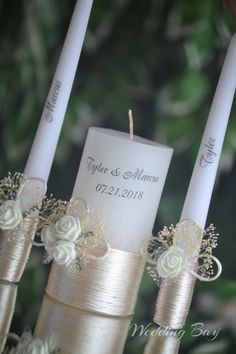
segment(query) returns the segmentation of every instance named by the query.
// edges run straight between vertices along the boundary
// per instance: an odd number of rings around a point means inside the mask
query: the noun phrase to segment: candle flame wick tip
[[[134,135],[134,126],[133,117],[132,110],[130,109],[128,110],[129,122],[129,126],[130,138],[133,139]]]

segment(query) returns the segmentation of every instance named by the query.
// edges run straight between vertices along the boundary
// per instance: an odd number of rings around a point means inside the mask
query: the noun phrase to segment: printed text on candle
[[[62,81],[57,80],[53,89],[51,93],[51,90],[45,106],[45,110],[46,110],[45,114],[45,118],[50,124],[53,120],[53,115],[57,101],[58,99],[62,84]]]
[[[111,186],[104,184],[98,184],[96,187],[96,192],[103,194],[111,195],[112,196],[121,198],[134,199],[140,200],[143,198],[143,194],[145,194],[141,191],[130,190],[126,189],[127,188],[122,189],[119,187]]]
[[[142,182],[151,183],[158,183],[159,179],[159,177],[157,176],[153,176],[146,173],[145,173],[144,169],[140,168],[135,168],[134,170],[130,171],[122,171],[120,167],[113,168],[111,169],[105,166],[104,166],[102,162],[98,162],[93,158],[89,156],[87,159],[87,169],[91,175],[98,174],[109,174],[117,178],[121,178],[125,180],[134,180]]]
[[[216,152],[214,151],[216,142],[216,139],[209,137],[208,141],[204,146],[204,148],[205,150],[200,159],[200,165],[202,168],[206,168],[208,165],[212,164],[217,156]]]

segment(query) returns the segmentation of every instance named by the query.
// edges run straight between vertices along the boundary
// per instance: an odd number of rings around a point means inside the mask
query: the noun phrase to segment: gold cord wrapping
[[[17,293],[17,284],[20,280],[26,265],[30,252],[32,246],[32,242],[34,238],[38,220],[31,218],[24,218],[23,223],[23,228],[16,232],[13,239],[9,240],[2,230],[0,236],[0,353],[3,351],[11,323],[14,312]]]
[[[130,323],[132,316],[124,317],[116,317],[103,315],[81,310],[71,306],[64,305],[45,295],[38,320],[34,336],[44,339],[52,337],[55,344],[60,347],[63,354],[122,354],[124,347]]]
[[[44,299],[36,326],[35,335],[42,338],[48,338],[49,335],[55,338],[55,344],[61,348],[64,354],[122,354],[130,322],[133,314],[139,287],[143,273],[145,261],[139,253],[132,253],[114,249],[110,249],[110,251],[106,258],[98,260],[91,261],[83,271],[73,270],[67,270],[53,263]]]
[[[154,335],[156,336],[149,336],[147,344],[145,348],[144,354],[178,354],[179,350],[180,342],[179,338],[176,336],[158,335]]]
[[[213,281],[218,278],[222,270],[222,266],[220,262],[212,253],[213,249],[217,246],[217,240],[218,234],[216,234],[214,225],[212,223],[206,230],[202,230],[193,220],[183,220],[175,226],[165,227],[157,236],[152,239],[156,243],[158,248],[158,242],[166,249],[167,244],[167,251],[160,253],[170,262],[168,258],[168,252],[172,247],[184,254],[184,258],[186,263],[184,268],[182,268],[178,275],[174,278],[165,274],[161,280],[161,284],[156,303],[156,308],[154,318],[154,322],[160,325],[174,329],[180,329],[184,327],[191,303],[196,279],[203,281]],[[160,272],[157,268],[161,266],[157,261],[149,273],[154,279],[158,278]],[[218,272],[213,271],[215,266]],[[152,253],[155,255],[155,251]]]
[[[156,308],[153,321],[158,324],[162,326],[169,327],[173,329],[181,329],[185,324],[186,318],[188,314],[192,299],[196,278],[188,270],[184,270],[178,277],[179,278],[173,280],[169,279],[163,279],[159,291],[156,304]]]
[[[7,236],[5,236],[3,231],[1,231],[0,238],[0,280],[3,280],[16,283],[20,281],[22,275],[29,257],[30,251],[32,246],[32,242],[34,238],[38,220],[34,218],[25,217],[23,221],[23,226],[22,231],[17,232],[12,240],[8,240]]]
[[[61,302],[81,309],[116,316],[127,316],[133,314],[138,290],[142,275],[145,262],[139,253],[131,253],[114,249],[110,249],[109,255],[105,258],[101,260],[92,260],[81,273],[75,269],[68,272],[65,268],[54,263],[51,270],[46,291],[47,294]]]
[[[15,306],[17,291],[17,286],[18,285],[9,283],[2,281],[0,281],[0,353],[3,351],[9,330],[11,324],[11,320],[13,315]]]

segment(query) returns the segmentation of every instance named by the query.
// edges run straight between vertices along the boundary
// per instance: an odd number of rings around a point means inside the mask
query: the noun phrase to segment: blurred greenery
[[[171,145],[175,151],[158,214],[155,231],[164,226],[178,221],[200,141],[230,38],[234,30],[231,17],[223,8],[220,0],[145,0],[101,0],[95,1],[81,58],[49,183],[48,190],[61,198],[69,198],[77,171],[88,127],[92,125],[102,126],[125,131],[128,125],[127,110],[133,108],[136,134]],[[64,39],[76,0],[59,1],[53,0],[22,0],[14,1],[0,0],[0,100],[1,104],[0,119],[0,176],[5,176],[8,171],[23,171]],[[181,352],[193,354],[224,353],[234,354],[236,346],[236,297],[235,261],[236,245],[234,241],[236,231],[235,214],[236,188],[235,184],[236,164],[235,158],[236,140],[236,107],[234,103],[208,219],[209,223],[214,222],[220,234],[219,246],[216,252],[223,264],[223,276],[215,284],[197,285],[194,299],[182,343]],[[33,250],[27,269],[20,284],[17,305],[11,331],[21,332],[26,324],[33,327],[36,318],[46,281],[48,269],[41,265],[42,254],[37,250]],[[149,323],[152,317],[157,289],[146,275],[142,284],[135,319],[138,323]],[[190,334],[191,324],[196,322],[213,323],[222,328],[218,338],[212,342],[203,337],[193,338]],[[125,353],[142,354],[146,338],[129,336]]]

